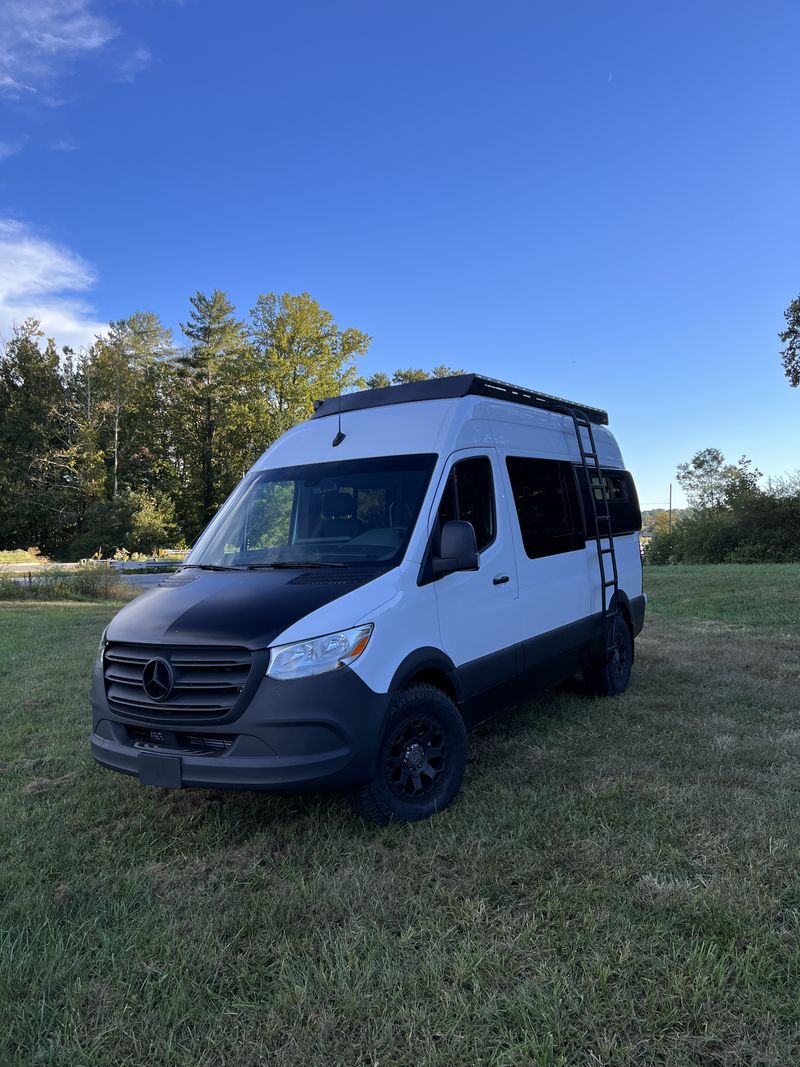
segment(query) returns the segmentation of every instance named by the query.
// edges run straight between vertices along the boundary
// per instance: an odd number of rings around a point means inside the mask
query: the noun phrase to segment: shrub
[[[126,559],[132,553],[142,552],[152,555],[161,544],[171,543],[175,536],[174,512],[170,502],[162,498],[156,498],[144,492],[125,491],[111,501],[103,501],[88,510],[78,534],[71,543],[69,551],[72,558],[86,558],[94,556],[100,551],[104,557],[120,558],[115,553],[123,553]]]
[[[16,581],[8,576],[0,576],[0,599],[11,600],[129,600],[138,593],[134,587],[120,580],[115,572],[104,566],[87,565],[70,570],[66,570],[50,567],[27,579]]]
[[[776,494],[758,491],[739,494],[726,506],[689,511],[668,531],[657,532],[648,545],[645,556],[647,562],[655,564],[686,563],[780,563],[800,561],[800,494]]]

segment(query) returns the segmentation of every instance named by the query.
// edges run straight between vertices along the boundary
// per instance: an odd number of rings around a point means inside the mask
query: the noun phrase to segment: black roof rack
[[[456,398],[472,395],[479,395],[532,407],[568,414],[573,410],[586,416],[590,422],[600,425],[608,425],[608,415],[606,411],[471,373],[355,392],[315,401],[313,419],[361,409],[428,400]]]

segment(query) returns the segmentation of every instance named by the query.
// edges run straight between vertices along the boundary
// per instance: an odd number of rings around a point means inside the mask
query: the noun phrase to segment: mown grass
[[[800,564],[719,564],[705,565],[645,566],[645,587],[654,599],[651,606],[659,615],[669,619],[702,619],[797,633],[800,613]]]
[[[761,568],[714,569],[649,569],[652,613],[639,643],[634,685],[619,701],[591,701],[561,690],[503,717],[474,736],[463,791],[453,808],[423,825],[375,829],[356,820],[342,801],[150,790],[93,766],[86,752],[88,674],[109,607],[95,605],[0,605],[2,708],[0,802],[0,1064],[272,1066],[434,1064],[449,1067],[541,1065],[790,1065],[800,1060],[800,841],[799,601],[790,597],[781,627],[769,627],[756,603],[765,581]],[[731,601],[724,589],[733,579],[741,595]],[[782,572],[797,589],[799,567]]]

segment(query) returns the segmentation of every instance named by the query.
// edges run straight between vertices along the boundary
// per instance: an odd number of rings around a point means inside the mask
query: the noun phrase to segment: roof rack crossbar
[[[573,410],[596,425],[608,425],[608,413],[602,409],[575,403],[567,400],[476,374],[463,374],[356,392],[315,401],[313,419],[350,411],[418,401],[464,397],[468,395],[479,395],[531,407],[548,410],[567,415]]]

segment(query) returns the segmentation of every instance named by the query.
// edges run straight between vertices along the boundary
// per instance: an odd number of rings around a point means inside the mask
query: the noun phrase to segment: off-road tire
[[[390,705],[372,777],[366,784],[349,795],[353,810],[368,821],[380,825],[416,821],[430,817],[448,806],[459,789],[466,763],[467,747],[466,732],[462,716],[454,703],[444,692],[429,684],[416,684],[399,692]]]
[[[629,687],[634,656],[634,641],[631,629],[622,615],[618,614],[615,619],[613,632],[614,654],[610,660],[586,671],[585,678],[590,692],[595,696],[610,697],[622,694]]]

